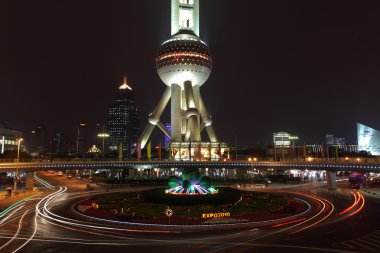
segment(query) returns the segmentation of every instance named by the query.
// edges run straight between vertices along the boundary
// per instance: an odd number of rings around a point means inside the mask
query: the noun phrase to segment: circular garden
[[[166,189],[160,188],[137,192],[111,193],[99,196],[79,202],[74,207],[77,212],[91,217],[115,221],[145,224],[157,224],[168,225],[166,224],[177,225],[224,224],[254,222],[283,218],[304,212],[308,208],[306,204],[289,196],[273,194],[262,192],[250,192],[229,188],[219,188],[219,193],[214,195],[177,196],[164,193]],[[169,207],[174,214],[169,219],[164,213]]]

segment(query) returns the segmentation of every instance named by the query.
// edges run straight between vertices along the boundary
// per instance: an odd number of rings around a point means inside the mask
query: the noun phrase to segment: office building
[[[115,101],[109,108],[108,115],[108,129],[109,137],[108,142],[110,151],[117,151],[121,145],[122,149],[123,157],[130,158],[132,153],[133,148],[135,147],[140,133],[140,117],[139,112],[136,106],[133,91],[128,82],[127,77],[125,77],[122,85],[118,88]]]
[[[380,156],[380,131],[367,126],[360,123],[357,123],[357,135],[358,147],[358,151],[366,151],[370,153],[371,155],[376,156]]]

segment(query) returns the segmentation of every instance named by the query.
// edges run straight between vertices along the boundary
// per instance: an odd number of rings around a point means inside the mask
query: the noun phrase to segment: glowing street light
[[[105,144],[105,139],[109,138],[110,136],[108,133],[104,132],[100,133],[96,136],[101,139],[102,139],[102,154],[104,158]]]

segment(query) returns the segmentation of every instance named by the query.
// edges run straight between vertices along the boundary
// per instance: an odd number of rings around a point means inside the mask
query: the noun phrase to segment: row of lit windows
[[[211,54],[210,50],[208,50],[204,48],[195,48],[177,47],[163,47],[165,48],[161,48],[161,51],[160,49],[159,54],[163,54],[173,52],[186,52],[203,53],[209,55]]]
[[[13,140],[5,140],[5,145],[12,145],[16,146],[17,145],[17,141]],[[0,145],[3,145],[3,139],[0,139]]]
[[[195,48],[185,47],[181,47],[165,46],[160,49],[159,52],[160,55],[173,52],[182,52],[197,53],[201,53],[207,55],[211,55],[210,49],[209,51],[208,48],[203,47]]]
[[[186,59],[186,62],[179,62],[176,60],[170,59],[172,60],[165,60],[157,62],[157,68],[166,67],[164,66],[181,65],[196,65],[206,67],[211,69],[212,67],[212,63],[209,61],[202,60]]]

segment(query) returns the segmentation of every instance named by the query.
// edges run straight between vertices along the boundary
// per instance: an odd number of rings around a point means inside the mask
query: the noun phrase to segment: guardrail
[[[185,162],[181,161],[176,162],[172,161],[87,161],[74,161],[70,162],[66,161],[54,161],[52,162],[13,163],[8,163],[0,164],[0,171],[16,171],[14,170],[25,171],[52,170],[101,169],[119,169],[128,168],[132,169],[175,168],[184,168],[188,167],[199,168],[221,168],[232,169],[236,168],[255,169],[268,169],[272,168],[281,169],[301,169],[336,171],[367,171],[380,172],[380,163],[354,163],[331,161],[326,161],[318,162],[314,161],[310,162],[263,162],[231,161],[220,162],[214,161],[205,162],[201,161],[200,162],[190,161]]]

